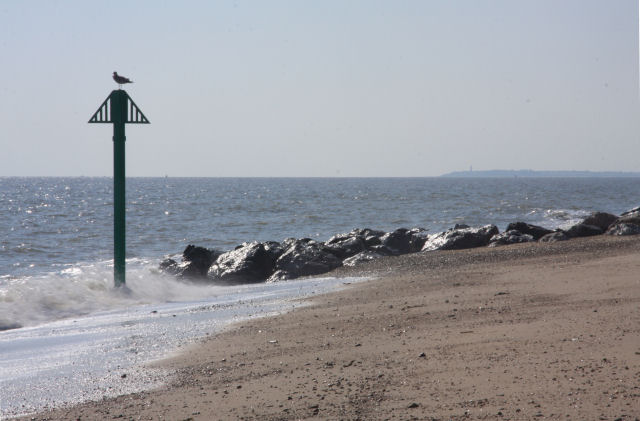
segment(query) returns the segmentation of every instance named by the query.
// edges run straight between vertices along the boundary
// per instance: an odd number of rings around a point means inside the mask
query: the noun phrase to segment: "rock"
[[[589,216],[582,221],[582,224],[594,226],[600,228],[603,232],[606,231],[608,227],[614,223],[618,218],[617,216],[609,213],[601,212],[594,212]]]
[[[410,244],[410,252],[416,252],[421,251],[424,245],[429,237],[428,231],[423,228],[414,228],[410,230],[411,235]]]
[[[356,236],[348,237],[342,239],[333,241],[332,243],[327,242],[325,245],[325,249],[340,259],[344,259],[355,255],[365,250],[365,243],[363,238]]]
[[[159,265],[159,270],[165,273],[172,275],[177,275],[178,273],[178,262],[175,260],[171,258],[167,258],[163,260],[162,260]]]
[[[536,241],[532,235],[528,234],[524,234],[519,231],[515,230],[509,230],[505,232],[497,234],[491,237],[489,247],[495,247],[499,245],[503,245],[519,243],[530,242]]]
[[[274,262],[280,257],[285,250],[285,247],[280,243],[273,241],[268,241],[263,243],[265,250],[271,257]]]
[[[353,233],[359,236],[364,238],[375,237],[380,237],[384,235],[385,233],[384,231],[369,229],[371,228],[366,228],[362,229],[355,229],[350,232]]]
[[[268,283],[272,283],[289,279],[289,274],[285,271],[281,270],[277,270],[265,281]]]
[[[374,230],[367,228],[361,229],[357,228],[347,233],[338,234],[330,238],[325,244],[330,245],[352,238],[360,238],[364,243],[366,247],[377,245],[381,243],[380,239],[385,233],[382,231]]]
[[[482,227],[470,228],[462,228],[458,225],[450,230],[429,236],[421,251],[445,250],[462,249],[485,246],[489,244],[491,238],[499,232],[495,225],[486,225]]]
[[[366,247],[370,247],[381,244],[381,236],[373,236],[373,235],[365,238],[364,242],[365,242]]]
[[[574,225],[564,232],[569,238],[573,238],[593,236],[603,234],[604,230],[596,226],[583,223],[578,224]]]
[[[511,223],[507,226],[506,231],[511,231],[513,230],[518,231],[523,234],[527,234],[532,236],[535,240],[539,240],[543,236],[553,232],[552,230],[544,228],[539,226],[533,225],[523,222],[514,222],[516,223]]]
[[[547,234],[539,239],[540,242],[551,242],[564,241],[569,240],[569,238],[564,231],[560,230]]]
[[[254,243],[245,243],[234,250],[221,254],[209,270],[207,276],[211,279],[233,284],[261,282],[267,280],[273,273],[275,269],[275,260],[273,254],[268,251],[263,243],[252,242]]]
[[[335,244],[357,236],[357,235],[352,234],[354,233],[352,232],[356,230],[352,230],[351,232],[347,233],[343,233],[337,234],[333,236],[328,240],[327,240],[325,244],[328,245]]]
[[[371,246],[367,249],[370,251],[379,254],[383,256],[387,256],[396,255],[395,251],[381,244],[377,245]]]
[[[328,240],[325,244],[326,249],[340,259],[349,258],[367,249],[381,245],[381,238],[387,234],[382,231],[374,230],[367,228],[362,229],[356,228],[349,232],[335,235]],[[394,254],[391,249],[385,248],[384,254]]]
[[[610,226],[604,234],[611,235],[621,236],[632,235],[640,235],[640,225],[632,224],[631,223],[617,222]]]
[[[350,266],[352,267],[378,258],[383,257],[383,255],[372,251],[363,251],[353,256],[343,260],[342,264],[345,266]]]
[[[193,278],[205,278],[210,267],[215,260],[221,253],[218,251],[198,246],[188,245],[183,252],[182,257],[182,262],[179,263],[173,259],[167,258],[160,263],[159,269],[166,273],[180,277]]]
[[[302,276],[316,275],[327,272],[342,265],[341,260],[327,250],[323,243],[318,243],[309,239],[303,239],[292,242],[288,242],[289,247],[284,252],[277,260],[275,266],[275,271],[282,271],[279,275],[280,279],[293,279]]]
[[[380,239],[381,241],[381,245],[386,247],[388,249],[395,255],[408,254],[411,250],[411,243],[412,233],[408,229],[404,228],[399,228],[392,232],[384,234]]]
[[[205,276],[210,266],[221,253],[220,252],[202,247],[192,245],[188,245],[183,252],[183,261],[190,263],[189,268],[189,273],[198,276]],[[187,275],[184,272],[183,275]]]
[[[624,223],[631,224],[640,225],[640,208],[635,208],[621,214],[620,218],[619,218],[614,222],[617,223]]]
[[[640,216],[640,207],[636,207],[636,208],[631,209],[622,213],[621,216],[621,217],[626,216],[628,216],[632,214],[639,214]]]

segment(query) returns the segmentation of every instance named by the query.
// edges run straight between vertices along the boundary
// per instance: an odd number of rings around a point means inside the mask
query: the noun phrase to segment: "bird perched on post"
[[[132,83],[134,82],[132,81],[126,77],[118,75],[114,70],[113,74],[113,78],[115,82],[119,85],[119,88],[121,88],[123,84]]]

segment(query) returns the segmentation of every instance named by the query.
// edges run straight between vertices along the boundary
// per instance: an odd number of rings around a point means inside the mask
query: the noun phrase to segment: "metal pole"
[[[129,123],[140,124],[150,124],[148,120],[124,90],[119,89],[112,92],[90,119],[88,123],[112,123],[114,128],[113,142],[114,146],[114,273],[115,288],[125,284],[125,261],[126,253],[125,236],[126,232],[125,223],[125,209],[126,205],[125,186],[125,124]]]
[[[125,91],[121,90],[112,91],[111,98],[111,114],[113,123],[114,131],[113,141],[114,145],[114,278],[115,288],[125,284],[125,253],[126,247],[125,230],[125,124],[127,117],[127,95]]]

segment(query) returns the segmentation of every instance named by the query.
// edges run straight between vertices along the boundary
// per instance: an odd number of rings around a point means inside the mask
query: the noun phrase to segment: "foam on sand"
[[[140,288],[142,281],[131,277],[130,292],[115,291],[99,283],[93,290],[96,294],[87,294],[92,288],[82,287],[89,302],[82,306],[64,306],[64,290],[48,301],[53,312],[59,315],[80,309],[89,313],[80,317],[68,318],[39,325],[0,332],[0,418],[33,412],[53,407],[128,393],[158,386],[166,379],[167,372],[141,368],[142,364],[162,357],[190,343],[196,338],[217,332],[231,323],[255,317],[266,316],[289,310],[301,305],[299,298],[334,290],[355,279],[324,278],[231,287],[217,287],[179,284],[180,293],[172,296],[174,285],[167,280]],[[97,304],[117,304],[114,308],[90,313],[90,305]],[[180,298],[180,301],[165,302],[167,297]],[[154,301],[149,304],[140,304],[145,300]]]

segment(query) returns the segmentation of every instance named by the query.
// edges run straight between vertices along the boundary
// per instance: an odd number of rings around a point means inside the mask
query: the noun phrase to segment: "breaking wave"
[[[121,288],[113,288],[113,261],[107,261],[69,265],[57,271],[35,276],[4,277],[0,279],[0,329],[30,326],[45,322],[88,314],[93,312],[123,308],[136,305],[181,301],[201,300],[218,294],[224,291],[224,287],[183,282],[161,273],[157,270],[158,262],[144,259],[128,259],[126,286]]]

